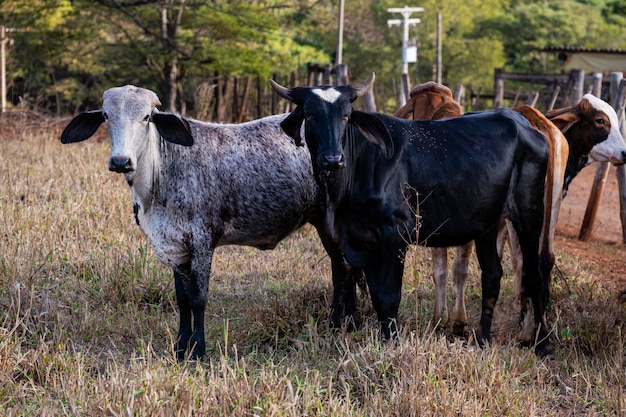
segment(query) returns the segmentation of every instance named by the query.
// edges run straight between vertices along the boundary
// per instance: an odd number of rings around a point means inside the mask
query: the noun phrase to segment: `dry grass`
[[[132,220],[130,193],[121,176],[107,172],[108,143],[95,141],[63,146],[58,142],[59,131],[67,120],[41,119],[34,115],[0,116],[0,391],[0,414],[12,416],[51,415],[93,416],[254,415],[262,416],[343,415],[370,416],[450,415],[467,416],[518,416],[625,415],[626,309],[601,283],[601,276],[579,260],[560,253],[559,265],[564,277],[556,278],[549,316],[557,358],[551,362],[539,361],[530,350],[514,346],[516,306],[511,274],[508,270],[496,315],[494,346],[481,350],[434,330],[429,320],[433,304],[428,250],[414,249],[408,258],[400,320],[404,331],[399,343],[379,344],[369,298],[360,299],[363,328],[349,335],[327,331],[331,288],[328,262],[312,228],[306,227],[269,253],[242,247],[220,248],[215,258],[207,320],[208,354],[202,363],[178,365],[173,359],[172,346],[178,324],[171,273],[156,260],[147,242]],[[476,265],[468,294],[471,325],[477,325],[480,299]]]

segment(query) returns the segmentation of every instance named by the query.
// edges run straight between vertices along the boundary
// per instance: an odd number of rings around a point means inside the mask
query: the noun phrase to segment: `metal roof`
[[[626,55],[626,50],[614,49],[591,48],[573,47],[549,47],[541,49],[541,52],[569,53],[596,53],[607,54],[622,55]]]

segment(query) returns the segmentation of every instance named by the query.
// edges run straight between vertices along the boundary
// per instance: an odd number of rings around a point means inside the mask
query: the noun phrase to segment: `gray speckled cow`
[[[212,257],[216,246],[232,244],[253,246],[262,249],[272,249],[281,240],[308,221],[315,226],[331,259],[335,287],[331,321],[334,326],[340,326],[343,314],[352,315],[355,308],[355,282],[341,253],[323,229],[321,195],[313,175],[309,153],[306,147],[299,147],[281,130],[280,123],[286,115],[272,116],[242,124],[219,124],[207,123],[156,110],[160,100],[154,92],[133,86],[110,88],[104,92],[102,109],[79,114],[68,124],[61,136],[62,143],[78,142],[91,137],[103,122],[107,122],[111,145],[109,170],[124,174],[131,189],[135,221],[151,242],[159,259],[174,270],[177,303],[180,311],[180,324],[176,349],[178,359],[183,360],[188,349],[192,359],[200,358],[205,352],[204,319]]]

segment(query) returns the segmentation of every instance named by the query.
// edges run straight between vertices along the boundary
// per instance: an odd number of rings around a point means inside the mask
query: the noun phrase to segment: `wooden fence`
[[[230,122],[237,123],[288,111],[291,104],[279,98],[272,90],[267,79],[259,76],[253,77],[248,76],[234,77],[216,75],[198,83],[193,93],[194,117],[203,120],[210,120],[220,122]],[[309,63],[306,68],[306,74],[300,74],[300,71],[295,71],[287,76],[275,74],[271,78],[285,86],[306,85],[340,85],[348,83],[348,69],[346,65],[335,66]]]

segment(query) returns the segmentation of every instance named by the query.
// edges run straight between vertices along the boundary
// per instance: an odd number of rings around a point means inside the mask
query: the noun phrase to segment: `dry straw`
[[[148,243],[133,222],[129,191],[121,176],[107,172],[108,143],[101,139],[63,147],[57,138],[66,121],[29,114],[13,114],[0,117],[0,385],[0,414],[14,416],[201,416],[413,416],[517,416],[626,415],[625,339],[626,307],[617,300],[615,292],[604,287],[594,266],[558,252],[561,277],[555,279],[549,318],[557,356],[553,362],[540,362],[529,349],[515,347],[514,338],[517,327],[515,292],[508,263],[496,315],[493,346],[482,350],[438,330],[429,322],[434,302],[428,250],[412,248],[408,257],[400,319],[402,334],[398,343],[380,344],[377,339],[377,326],[368,296],[359,297],[362,325],[356,333],[332,332],[327,329],[331,289],[329,263],[313,229],[308,226],[280,244],[276,250],[264,252],[242,247],[220,248],[215,258],[207,317],[208,355],[201,363],[177,364],[173,359],[172,347],[177,320],[172,274],[156,260]],[[474,263],[467,295],[471,326],[477,325],[480,299],[479,273]]]

